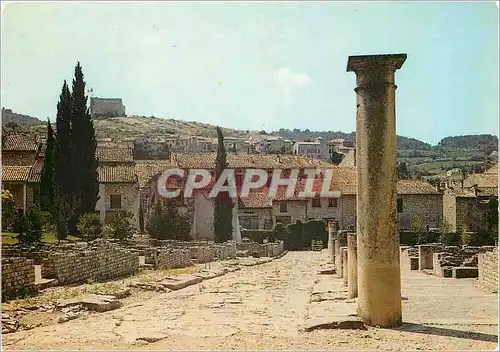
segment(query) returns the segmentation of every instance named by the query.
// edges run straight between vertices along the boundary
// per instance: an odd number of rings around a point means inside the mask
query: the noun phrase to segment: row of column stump
[[[343,279],[343,284],[348,288],[348,298],[355,298],[358,296],[357,273],[357,238],[356,233],[347,233],[340,230],[335,237],[330,232],[329,237],[329,244],[328,249],[330,262],[335,265],[336,272],[336,276]]]

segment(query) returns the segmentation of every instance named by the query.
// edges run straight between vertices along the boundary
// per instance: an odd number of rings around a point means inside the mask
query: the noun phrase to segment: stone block
[[[453,267],[452,270],[452,277],[457,279],[460,278],[477,278],[478,276],[478,268],[476,267]]]
[[[417,257],[410,257],[410,270],[419,270],[419,258]]]

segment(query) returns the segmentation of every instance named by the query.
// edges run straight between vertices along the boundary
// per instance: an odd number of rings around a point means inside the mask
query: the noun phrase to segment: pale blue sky
[[[150,115],[196,121],[243,129],[308,128],[312,130],[338,130],[350,132],[355,130],[355,74],[346,72],[347,57],[351,55],[382,53],[408,53],[408,59],[397,75],[397,133],[433,143],[448,135],[485,133],[498,134],[499,99],[498,42],[498,9],[496,3],[341,3],[337,2],[273,3],[115,3],[15,3],[6,5],[2,12],[2,106],[40,118],[54,117],[63,79],[71,80],[76,61],[81,61],[88,87],[92,87],[97,97],[122,97],[128,114]]]

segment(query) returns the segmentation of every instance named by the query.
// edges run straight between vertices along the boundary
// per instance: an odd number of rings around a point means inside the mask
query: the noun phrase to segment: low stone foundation
[[[156,269],[161,269],[182,268],[187,267],[192,265],[191,258],[191,254],[189,250],[185,249],[154,248],[149,248],[144,250],[145,258],[145,264],[150,264]]]
[[[488,292],[498,292],[498,274],[498,248],[496,248],[492,251],[482,253],[478,255],[478,286],[482,289]]]
[[[284,250],[284,241],[277,240],[276,242],[260,244],[256,242],[244,242],[236,246],[238,251],[247,251],[250,256],[252,252],[258,252],[260,257],[274,257],[280,255]]]
[[[490,251],[495,247],[490,246],[476,247],[467,247],[445,246],[441,246],[439,252],[433,252],[433,263],[432,267],[434,275],[441,277],[454,277],[452,268],[465,267],[477,267],[478,263],[478,254]],[[466,274],[470,277],[476,277],[478,276],[469,276],[475,274]],[[451,276],[449,275],[451,270]]]
[[[12,299],[35,293],[37,292],[37,288],[35,285],[35,277],[34,260],[21,257],[14,257],[10,258],[2,258],[2,301],[6,301]]]
[[[60,251],[53,253],[46,258],[42,266],[42,276],[48,278],[56,278],[60,284],[66,284],[90,281],[102,281],[110,279],[133,275],[138,271],[139,265],[139,254],[119,247],[113,244],[103,241],[99,241],[88,248],[77,251]]]
[[[401,266],[403,269],[410,270],[419,270],[419,256],[418,249],[414,247],[402,246],[401,249]]]

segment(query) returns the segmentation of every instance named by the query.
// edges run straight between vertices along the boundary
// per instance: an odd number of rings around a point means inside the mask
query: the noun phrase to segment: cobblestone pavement
[[[403,272],[403,326],[395,329],[369,328],[365,330],[319,330],[304,332],[300,329],[310,317],[312,310],[311,298],[315,287],[328,285],[340,289],[343,281],[330,275],[317,275],[317,269],[325,260],[325,252],[291,252],[280,259],[261,265],[250,267],[177,291],[160,293],[153,297],[132,302],[117,310],[87,315],[83,318],[67,322],[4,335],[2,343],[5,349],[190,349],[202,350],[225,349],[282,349],[323,349],[449,350],[494,349],[497,344],[497,295],[484,293],[474,286],[474,279],[457,280],[433,277],[419,272]]]

